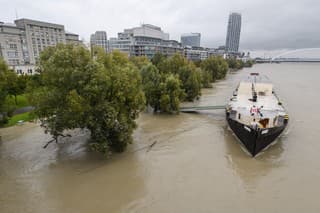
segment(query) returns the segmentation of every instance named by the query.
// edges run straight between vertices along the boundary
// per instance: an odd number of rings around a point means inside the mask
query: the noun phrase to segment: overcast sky
[[[16,17],[16,10],[19,18],[27,18],[62,24],[65,25],[65,29],[78,34],[88,42],[91,33],[97,30],[106,30],[109,37],[114,37],[125,28],[134,27],[144,23],[160,26],[164,31],[170,33],[170,39],[180,40],[180,34],[190,32],[200,32],[202,36],[201,45],[207,47],[216,47],[225,43],[228,15],[233,11],[242,13],[242,25],[240,49],[260,50],[265,49],[299,48],[320,47],[320,0],[314,0],[192,0],[92,0],[88,1],[80,0],[0,0],[0,21],[13,22]]]

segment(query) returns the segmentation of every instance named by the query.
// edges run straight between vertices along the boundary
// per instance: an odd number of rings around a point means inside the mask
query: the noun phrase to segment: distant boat
[[[251,73],[246,79],[240,82],[231,99],[226,108],[226,118],[229,125],[232,130],[253,157],[261,151],[265,149],[281,134],[288,124],[289,117],[285,109],[273,89],[273,85],[267,77],[259,75],[258,73]]]

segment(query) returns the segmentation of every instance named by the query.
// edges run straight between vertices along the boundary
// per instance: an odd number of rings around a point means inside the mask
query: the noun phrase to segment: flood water
[[[215,83],[213,88],[204,90],[199,105],[218,105],[225,104],[240,79],[249,73],[258,71],[267,75],[274,82],[277,92],[289,113],[289,126],[278,140],[277,144],[255,158],[251,157],[244,152],[226,123],[223,110],[207,111],[196,114],[164,115],[142,114],[138,120],[139,126],[134,134],[134,142],[125,153],[117,154],[106,160],[97,154],[87,150],[85,143],[88,136],[85,132],[74,132],[74,138],[64,140],[62,144],[50,144],[46,150],[41,148],[49,138],[37,124],[28,124],[1,130],[2,140],[0,147],[0,213],[15,212],[69,212],[73,213],[92,212],[234,212],[242,213],[261,212],[320,212],[320,129],[319,125],[320,117],[319,111],[320,105],[319,93],[320,89],[320,63],[283,63],[281,64],[262,64],[230,74],[225,80]]]

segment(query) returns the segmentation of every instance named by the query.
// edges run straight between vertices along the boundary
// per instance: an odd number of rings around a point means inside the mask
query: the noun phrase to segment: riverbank
[[[5,128],[6,128],[16,125],[21,125],[27,122],[33,121],[35,118],[35,116],[30,112],[23,112],[25,113],[17,114],[15,115],[10,118],[8,123],[6,124],[2,127],[0,127],[0,129]]]
[[[28,122],[34,120],[35,116],[31,113],[34,109],[34,107],[30,106],[30,104],[25,93],[21,95],[18,95],[16,100],[14,96],[8,96],[6,99],[5,104],[5,108],[10,109],[9,111],[12,111],[9,113],[13,116],[9,118],[7,123],[0,127],[0,129],[22,124],[24,122]]]

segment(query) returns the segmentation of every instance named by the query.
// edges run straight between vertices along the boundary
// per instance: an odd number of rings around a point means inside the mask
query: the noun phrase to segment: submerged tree
[[[197,69],[193,62],[189,61],[179,53],[177,53],[171,57],[165,57],[160,54],[156,54],[152,60],[153,64],[157,67],[162,75],[168,75],[172,74],[177,76],[180,80],[181,89],[185,92],[185,95],[180,97],[184,97],[186,99],[180,99],[180,101],[192,101],[197,98],[201,96],[201,73],[199,69]]]
[[[234,69],[232,70],[237,70],[242,69],[245,65],[245,63],[241,60],[239,60],[234,57],[231,57],[226,60],[228,64],[229,68]]]
[[[192,101],[195,99],[200,97],[201,93],[201,74],[192,63],[189,64],[179,68],[178,72],[181,83],[182,88],[184,91],[186,95],[185,97],[187,101]]]
[[[225,77],[228,70],[228,65],[226,61],[221,57],[216,57],[212,56],[202,62],[201,65],[202,70],[203,70],[211,74],[211,80],[213,81],[221,79]]]
[[[154,110],[154,111],[158,111],[160,108],[160,102],[161,90],[160,86],[161,82],[161,76],[159,71],[155,65],[150,64],[143,67],[142,68],[140,72],[141,73],[143,89],[146,99],[146,104],[151,106]]]
[[[212,88],[211,82],[213,81],[212,78],[212,76],[210,72],[206,70],[201,70],[203,69],[197,68],[199,69],[198,72],[200,72],[201,76],[201,84],[203,88]]]
[[[31,89],[30,98],[32,103],[35,108],[35,113],[41,121],[46,133],[50,133],[56,142],[59,136],[64,136],[64,131],[77,128],[88,129],[91,133],[90,147],[95,150],[105,154],[111,151],[122,151],[126,148],[127,144],[131,142],[133,130],[136,126],[135,120],[140,112],[144,107],[144,98],[142,90],[140,75],[136,67],[132,65],[127,57],[118,52],[108,55],[99,51],[95,53],[95,57],[92,58],[90,52],[82,47],[70,45],[59,44],[55,47],[50,47],[43,51],[40,58],[41,78],[41,86]]]
[[[145,66],[141,69],[141,73],[143,86],[143,90],[145,94],[146,99],[146,103],[153,108],[155,112],[159,111],[169,113],[178,112],[179,108],[180,100],[183,100],[185,96],[184,90],[182,89],[182,85],[178,75],[160,73],[156,66],[150,64]]]
[[[163,81],[160,86],[161,90],[160,105],[160,110],[163,112],[170,112],[168,113],[174,112],[178,112],[179,110],[180,104],[180,100],[183,100],[185,95],[184,91],[181,88],[181,82],[178,77],[178,76],[171,74],[170,74],[165,77],[164,83]]]

